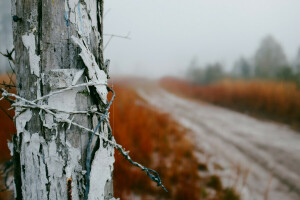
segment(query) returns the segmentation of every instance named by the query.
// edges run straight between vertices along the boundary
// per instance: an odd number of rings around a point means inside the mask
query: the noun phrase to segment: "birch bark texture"
[[[113,199],[112,177],[114,158],[114,150],[112,146],[98,137],[93,137],[91,148],[92,155],[89,191],[86,196],[86,170],[87,144],[92,133],[86,129],[93,130],[98,123],[102,113],[104,113],[107,105],[107,76],[104,68],[103,51],[103,0],[12,0],[12,15],[16,19],[13,23],[13,34],[15,50],[17,90],[19,96],[43,106],[56,111],[55,116],[42,109],[30,108],[26,110],[17,106],[15,121],[17,133],[13,140],[13,156],[15,171],[15,199],[28,199],[32,200],[51,199],[100,199]],[[97,86],[79,87],[52,95],[39,101],[34,101],[44,96],[87,81],[97,83]],[[107,119],[102,122],[99,133],[113,141],[110,125]],[[83,129],[65,121],[71,121],[87,128]],[[87,111],[75,113],[75,111]]]

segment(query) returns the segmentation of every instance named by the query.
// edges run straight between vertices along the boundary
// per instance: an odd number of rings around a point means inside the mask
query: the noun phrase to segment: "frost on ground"
[[[225,185],[235,187],[245,200],[259,200],[263,199],[278,200],[295,200],[300,199],[300,138],[300,134],[290,129],[284,125],[268,122],[264,122],[240,113],[221,108],[205,103],[197,102],[181,98],[158,88],[145,90],[141,88],[138,93],[151,104],[163,111],[170,113],[179,123],[191,130],[193,139],[198,147],[205,150],[210,156],[203,158],[199,155],[199,159],[207,159],[210,167],[221,176]]]

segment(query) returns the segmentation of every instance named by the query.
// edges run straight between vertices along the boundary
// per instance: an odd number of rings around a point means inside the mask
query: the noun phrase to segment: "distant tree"
[[[221,64],[217,62],[217,63],[207,65],[206,67],[205,74],[205,83],[209,84],[210,83],[215,82],[223,78],[224,76],[223,68]]]
[[[200,66],[198,62],[198,58],[195,56],[194,56],[191,61],[189,65],[189,68],[196,69],[194,68],[199,68],[199,66]]]
[[[252,67],[248,60],[247,60],[243,57],[239,58],[234,64],[233,71],[232,70],[233,75],[238,77],[245,78],[249,78],[251,75],[252,71]]]
[[[208,64],[204,69],[199,67],[196,67],[196,65],[192,66],[188,68],[187,77],[192,81],[201,84],[209,84],[217,81],[225,77],[222,65],[219,63],[216,63],[212,64]]]
[[[194,82],[198,83],[202,82],[199,80],[202,80],[204,75],[203,73],[203,69],[201,69],[200,65],[199,65],[197,57],[193,57],[189,65],[188,64],[188,69],[186,75],[188,78],[189,79]]]
[[[294,64],[294,68],[296,73],[300,74],[300,49],[299,47],[298,51]]]
[[[273,78],[277,75],[279,70],[283,70],[281,69],[288,64],[285,54],[282,47],[281,46],[272,36],[266,36],[262,41],[259,48],[258,49],[255,54],[254,60],[255,64],[255,75],[262,78]]]
[[[284,66],[279,69],[278,70],[276,76],[277,79],[285,81],[293,81],[295,79],[295,75],[294,75],[291,67],[287,66]]]

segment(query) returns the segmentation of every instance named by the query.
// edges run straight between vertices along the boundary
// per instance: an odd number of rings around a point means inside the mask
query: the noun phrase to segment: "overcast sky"
[[[271,34],[281,43],[288,58],[292,59],[296,54],[300,45],[300,0],[105,0],[105,6],[106,14],[105,19],[104,32],[122,35],[130,34],[131,40],[114,38],[105,50],[105,57],[111,59],[111,71],[115,73],[127,73],[155,77],[160,77],[167,74],[178,75],[183,74],[193,57],[197,57],[199,64],[203,65],[218,61],[224,64],[226,68],[230,69],[235,60],[241,56],[249,58],[253,56],[262,38]],[[106,42],[109,37],[105,37]]]

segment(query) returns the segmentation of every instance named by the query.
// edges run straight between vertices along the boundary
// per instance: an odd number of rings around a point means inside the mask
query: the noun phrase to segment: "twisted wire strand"
[[[102,135],[100,135],[97,131],[101,125],[102,122],[106,119],[108,119],[108,112],[112,104],[115,97],[115,93],[112,89],[107,86],[107,90],[113,93],[113,95],[106,109],[105,108],[105,113],[101,115],[100,119],[95,129],[92,130],[72,121],[73,120],[61,118],[57,115],[57,112],[64,112],[64,111],[51,108],[45,105],[41,105],[36,103],[37,102],[55,94],[62,93],[63,91],[70,90],[74,88],[86,86],[92,86],[93,84],[90,82],[86,84],[80,84],[69,87],[60,91],[55,92],[47,95],[35,100],[31,101],[21,97],[15,94],[7,92],[6,90],[2,88],[2,96],[4,96],[0,99],[12,97],[19,101],[17,101],[10,99],[14,104],[11,106],[15,107],[19,107],[24,109],[23,111],[27,109],[39,109],[44,111],[52,115],[56,118],[63,122],[70,124],[92,133],[89,139],[87,147],[87,153],[86,166],[87,170],[86,175],[86,185],[85,200],[87,200],[90,186],[90,181],[91,159],[91,146],[93,139],[94,135],[96,135],[101,139],[102,139],[113,147],[121,153],[123,157],[133,165],[139,168],[146,173],[146,174],[152,181],[156,182],[158,186],[162,187],[166,192],[168,192],[164,185],[163,185],[160,177],[158,173],[154,170],[146,167],[137,162],[133,161],[129,155],[129,152],[127,151],[119,144],[113,139],[111,140]],[[91,111],[78,111],[70,112],[68,111],[69,114],[89,114]],[[103,84],[104,83],[94,83],[94,85]],[[22,105],[20,102],[26,103]],[[94,112],[98,115],[99,113]]]

